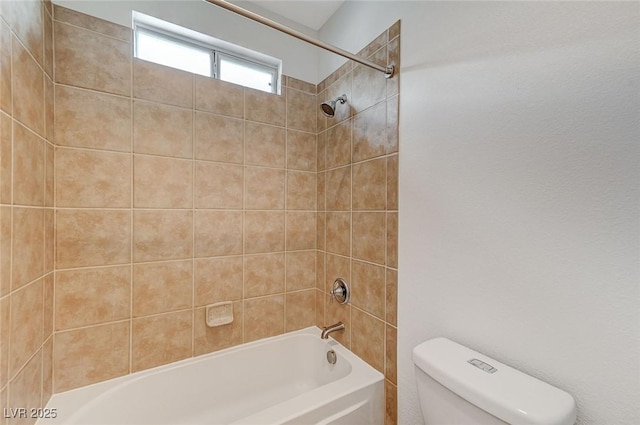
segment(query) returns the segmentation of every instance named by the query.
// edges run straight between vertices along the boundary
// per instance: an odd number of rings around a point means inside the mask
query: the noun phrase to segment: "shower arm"
[[[318,47],[354,61],[368,67],[384,73],[386,78],[392,78],[395,70],[393,65],[383,66],[377,64],[373,62],[355,55],[338,47],[313,38],[305,34],[274,21],[230,3],[224,0],[203,0],[205,1],[252,20],[272,28]]]

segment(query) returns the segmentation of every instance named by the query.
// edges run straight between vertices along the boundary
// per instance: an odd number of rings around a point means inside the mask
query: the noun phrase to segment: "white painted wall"
[[[640,37],[640,7],[639,3],[587,2],[347,2],[320,31],[321,38],[355,52],[396,20],[402,18],[400,130],[399,364],[399,413],[401,425],[422,424],[410,354],[413,346],[431,337],[446,336],[573,393],[579,405],[579,424],[631,425],[640,423]],[[325,58],[320,65],[320,78],[324,78],[341,60]]]
[[[187,28],[281,59],[283,63],[283,74],[314,83],[318,80],[318,67],[319,49],[291,37],[239,16],[201,0],[53,0],[53,3],[93,16],[125,26],[131,26],[133,10],[162,19]],[[314,37],[318,36],[317,32],[246,2],[237,2],[242,7],[247,8],[268,18],[275,20]]]

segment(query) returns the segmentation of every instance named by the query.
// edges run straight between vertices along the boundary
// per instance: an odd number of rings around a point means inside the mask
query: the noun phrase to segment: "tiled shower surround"
[[[318,186],[318,247],[316,288],[318,292],[316,311],[318,325],[345,322],[346,332],[332,334],[335,338],[385,375],[386,411],[385,424],[396,424],[397,375],[396,369],[397,310],[398,148],[398,112],[399,76],[386,80],[380,72],[349,61],[318,85],[318,103],[346,94],[348,103],[336,106],[336,115],[328,119],[317,109],[318,138],[317,176]],[[382,65],[393,64],[398,68],[400,63],[400,22],[396,22],[358,54]],[[329,301],[328,294],[336,277],[344,277],[351,284],[352,296],[348,306]]]
[[[348,63],[318,86],[284,76],[282,95],[274,95],[133,59],[130,29],[44,2],[0,2],[2,97],[1,201],[0,400],[3,407],[40,406],[54,393],[315,324],[324,325],[343,319],[348,330],[337,338],[386,375],[387,423],[395,423],[396,256],[397,210],[397,77],[389,81],[377,72]],[[398,63],[399,26],[395,24],[362,52],[377,61]],[[216,328],[205,327],[205,305],[233,300],[235,317],[234,323]],[[327,292],[336,277],[346,277],[353,286],[352,307],[329,304]],[[318,112],[320,102],[346,92],[349,104],[339,106],[336,118],[325,118]]]

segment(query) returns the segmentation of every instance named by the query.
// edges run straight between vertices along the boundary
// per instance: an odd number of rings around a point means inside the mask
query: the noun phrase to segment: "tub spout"
[[[328,339],[329,335],[334,332],[343,330],[345,329],[345,325],[340,321],[335,324],[323,328],[323,330],[321,334],[321,338],[324,339]]]

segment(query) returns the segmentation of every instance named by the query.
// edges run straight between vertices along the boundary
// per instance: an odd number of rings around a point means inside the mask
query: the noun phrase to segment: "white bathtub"
[[[164,424],[187,425],[256,425],[260,424],[305,425],[382,425],[384,404],[383,395],[383,375],[371,367],[333,339],[321,340],[319,328],[311,327],[299,331],[242,345],[54,395],[47,404],[46,409],[56,409],[57,417],[53,419],[40,419],[36,424],[93,425],[160,425]],[[332,348],[338,355],[337,363],[331,366],[326,359],[326,352]]]

